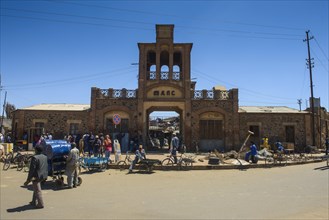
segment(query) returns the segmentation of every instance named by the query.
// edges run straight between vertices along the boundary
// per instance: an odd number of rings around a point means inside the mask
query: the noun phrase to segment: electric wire
[[[250,23],[242,22],[230,21],[215,19],[217,20],[211,19],[213,20],[201,19],[193,17],[188,17],[180,16],[172,14],[160,13],[161,12],[153,13],[148,11],[144,11],[128,9],[117,8],[113,7],[96,5],[90,4],[84,4],[73,2],[56,1],[44,0],[45,1],[55,3],[61,3],[66,4],[77,5],[85,7],[93,7],[103,9],[108,9],[112,10],[128,12],[142,14],[171,17],[192,20],[201,20],[209,22],[210,21],[217,24],[218,22],[234,24],[248,26],[254,26],[266,28],[286,29],[289,30],[298,30],[296,31],[304,30],[304,28],[289,27],[272,25],[266,25]]]
[[[67,78],[59,79],[58,80],[46,81],[35,82],[31,83],[7,85],[3,87],[7,90],[28,89],[37,88],[41,88],[46,87],[63,85],[72,83],[83,82],[87,82],[94,79],[98,79],[105,76],[110,77],[114,77],[120,75],[120,76],[128,74],[135,71],[136,70],[132,67],[128,67],[130,68],[125,68],[109,71],[98,73],[86,75]]]
[[[239,88],[239,90],[241,90],[247,93],[249,93],[253,95],[254,96],[262,97],[266,98],[270,99],[268,98],[283,100],[296,100],[296,98],[292,98],[280,97],[275,96],[261,93],[261,92],[248,89],[241,87],[237,85],[220,80],[217,78],[202,72],[197,70],[193,69],[193,72],[203,77],[204,78],[208,78],[210,82],[214,83],[214,79],[215,81],[219,81],[228,85],[230,85],[234,87]]]

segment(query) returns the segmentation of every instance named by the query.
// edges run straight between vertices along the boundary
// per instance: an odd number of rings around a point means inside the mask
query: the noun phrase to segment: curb
[[[168,171],[180,171],[201,170],[229,170],[236,169],[241,170],[257,168],[266,168],[281,167],[299,165],[322,162],[325,161],[321,158],[314,158],[313,160],[300,162],[289,162],[285,164],[258,164],[238,165],[222,165],[224,164],[216,165],[193,165],[193,166],[182,169],[178,166],[168,166],[164,169],[162,166],[158,166],[158,165],[153,166],[153,170]],[[108,165],[108,169],[119,169],[119,166],[115,164]],[[135,169],[139,169],[137,164]],[[126,170],[129,166],[127,165]]]

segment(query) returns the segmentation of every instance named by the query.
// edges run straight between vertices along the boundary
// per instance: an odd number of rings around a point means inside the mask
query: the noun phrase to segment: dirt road
[[[266,169],[230,170],[186,171],[156,171],[151,174],[136,173],[130,174],[116,170],[108,170],[104,172],[80,175],[83,179],[83,184],[75,189],[70,189],[55,190],[51,182],[47,182],[43,191],[46,208],[39,210],[34,210],[28,204],[32,196],[31,187],[26,188],[22,187],[27,174],[13,169],[6,171],[1,171],[1,219],[329,219],[329,213],[329,170],[323,162],[318,163]]]

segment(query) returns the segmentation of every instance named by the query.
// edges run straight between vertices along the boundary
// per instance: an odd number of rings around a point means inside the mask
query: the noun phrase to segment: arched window
[[[180,66],[176,65],[174,65],[173,68],[173,75],[172,76],[173,80],[175,80],[179,81],[181,79],[181,75]]]
[[[147,79],[151,80],[155,80],[157,78],[156,75],[156,53],[153,51],[148,51],[147,54],[147,70],[146,75],[147,73]]]
[[[160,79],[163,80],[169,80],[169,66],[167,65],[162,65],[161,68],[161,72]]]
[[[149,79],[152,80],[156,80],[156,65],[154,64],[155,65],[151,65],[149,71]]]

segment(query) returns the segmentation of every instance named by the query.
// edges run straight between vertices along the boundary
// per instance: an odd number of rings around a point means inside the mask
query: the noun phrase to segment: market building
[[[43,132],[51,132],[55,138],[61,138],[67,134],[81,135],[86,132],[110,134],[114,137],[119,133],[124,136],[123,140],[124,150],[131,137],[138,137],[144,144],[149,149],[149,132],[150,114],[155,111],[173,111],[179,114],[179,135],[189,151],[199,150],[206,151],[214,149],[220,149],[226,151],[239,149],[250,129],[254,134],[251,138],[259,145],[263,144],[262,140],[266,137],[270,143],[279,140],[291,145],[297,149],[301,149],[307,145],[311,145],[311,114],[307,111],[301,111],[285,107],[261,107],[239,106],[239,97],[238,88],[227,90],[223,87],[215,86],[209,89],[199,90],[195,89],[196,82],[191,79],[191,57],[192,43],[174,43],[174,25],[156,25],[156,43],[138,43],[139,55],[138,89],[91,88],[91,105],[59,104],[43,104],[14,111],[13,130],[18,140],[26,132],[31,140],[33,134]],[[119,116],[119,123],[113,120],[113,116]],[[328,128],[323,132],[328,134]]]

